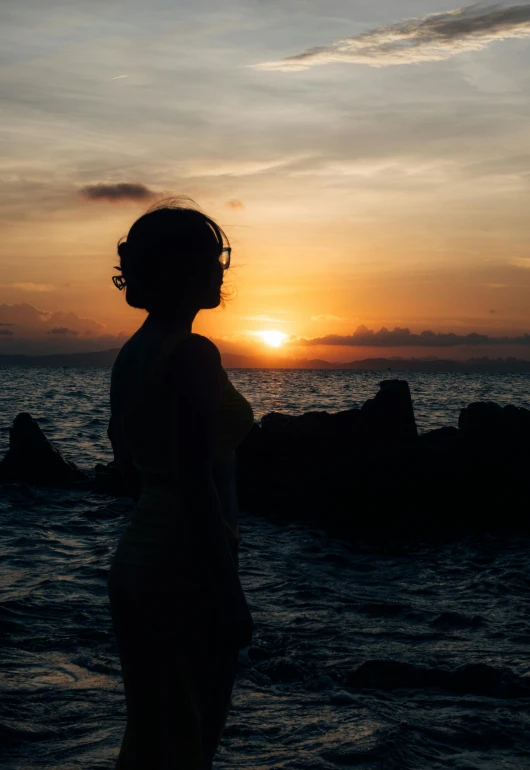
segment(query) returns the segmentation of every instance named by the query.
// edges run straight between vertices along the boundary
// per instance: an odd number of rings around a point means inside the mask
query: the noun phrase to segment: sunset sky
[[[460,8],[451,0],[224,0],[133,0],[111,3],[100,0],[6,0],[0,4],[0,271],[0,353],[100,350],[119,346],[142,323],[143,314],[130,308],[111,282],[117,241],[155,199],[172,194],[188,194],[226,229],[234,249],[227,283],[233,295],[224,309],[200,313],[194,329],[214,339],[222,350],[258,354],[282,339],[281,356],[342,361],[379,356],[466,358],[477,355],[530,357],[530,260],[530,3],[473,4]]]

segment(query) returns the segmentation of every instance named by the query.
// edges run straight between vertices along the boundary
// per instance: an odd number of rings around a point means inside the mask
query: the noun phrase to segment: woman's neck
[[[164,326],[176,331],[186,331],[191,332],[192,325],[196,314],[195,312],[185,313],[178,313],[180,314],[160,313],[149,313],[146,321],[151,325]]]

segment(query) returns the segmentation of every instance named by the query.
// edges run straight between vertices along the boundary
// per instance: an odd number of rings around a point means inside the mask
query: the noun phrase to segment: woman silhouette
[[[252,408],[231,384],[221,366],[219,351],[211,341],[190,331],[198,310],[219,307],[224,273],[229,266],[231,250],[225,234],[217,224],[185,199],[161,202],[137,220],[118,247],[121,275],[112,278],[117,287],[126,291],[127,304],[149,311],[144,323],[122,348],[112,370],[110,437],[118,466],[135,502],[133,515],[117,546],[109,574],[109,599],[123,673],[128,722],[116,767],[122,770],[209,770],[228,714],[239,649],[251,644],[252,620],[237,573],[239,540],[234,450],[253,426]]]

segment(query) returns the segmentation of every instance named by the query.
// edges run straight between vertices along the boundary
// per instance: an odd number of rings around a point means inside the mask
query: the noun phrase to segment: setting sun
[[[281,332],[277,331],[263,331],[258,334],[266,344],[273,347],[280,347],[286,339],[287,335]]]

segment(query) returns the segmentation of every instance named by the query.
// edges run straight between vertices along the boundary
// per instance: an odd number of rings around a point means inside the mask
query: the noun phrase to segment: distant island
[[[251,356],[222,353],[223,366],[228,369],[237,368],[245,369],[249,368],[264,369],[272,368],[287,369],[315,369],[432,372],[452,371],[457,372],[530,372],[530,361],[509,357],[505,359],[473,358],[463,361],[457,361],[433,357],[405,359],[399,358],[372,358],[346,362],[336,363],[318,359],[290,359],[272,355]],[[16,355],[0,354],[0,367],[18,366],[25,367],[65,367],[112,366],[119,351],[116,347],[110,350],[85,353],[37,355]]]

